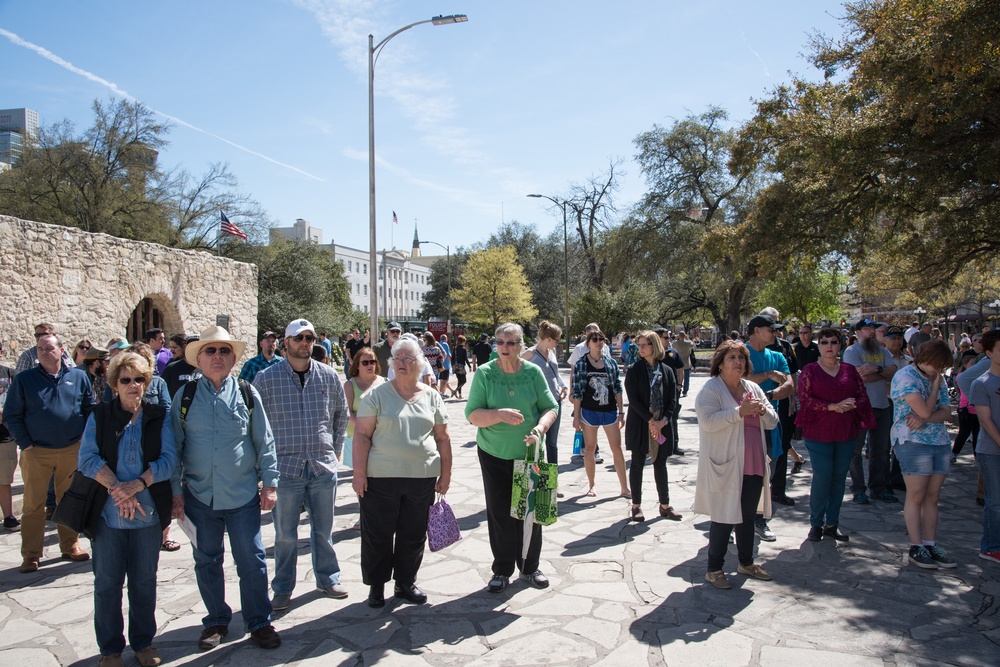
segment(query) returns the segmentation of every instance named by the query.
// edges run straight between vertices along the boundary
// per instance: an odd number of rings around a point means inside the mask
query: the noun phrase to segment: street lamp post
[[[447,293],[448,305],[446,331],[450,336],[452,327],[451,323],[452,317],[452,269],[450,261],[450,245],[445,245],[432,241],[419,241],[419,245],[428,244],[432,244],[437,246],[446,250],[448,274],[448,288]]]
[[[922,327],[923,321],[923,317],[928,311],[920,306],[919,306],[912,312],[918,316],[918,320]]]
[[[369,202],[370,214],[369,218],[370,268],[370,315],[371,331],[377,336],[378,328],[378,279],[376,271],[376,222],[375,177],[374,126],[374,64],[383,46],[395,36],[415,26],[430,23],[438,25],[466,22],[468,18],[463,14],[436,16],[431,19],[415,22],[398,29],[375,45],[373,35],[369,34],[368,57],[369,165]]]
[[[567,202],[564,200],[558,200],[550,196],[538,194],[528,194],[527,196],[533,198],[545,198],[561,207],[563,216],[564,238],[564,297],[565,301],[564,310],[564,324],[565,352],[567,355],[569,351],[570,325],[569,294],[568,285],[569,281],[568,266],[568,242],[567,219]]]

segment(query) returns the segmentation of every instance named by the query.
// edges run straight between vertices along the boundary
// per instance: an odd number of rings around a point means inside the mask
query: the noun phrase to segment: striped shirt
[[[303,384],[287,360],[283,359],[278,363],[256,374],[253,385],[261,395],[261,402],[269,419],[275,439],[279,473],[282,478],[299,480],[307,463],[315,475],[336,473],[337,459],[343,447],[349,412],[342,384],[333,368],[312,360]]]

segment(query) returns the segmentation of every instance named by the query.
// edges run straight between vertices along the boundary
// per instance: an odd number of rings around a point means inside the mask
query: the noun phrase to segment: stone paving
[[[448,401],[455,458],[454,481],[448,497],[458,516],[465,539],[441,552],[425,556],[418,583],[430,597],[426,606],[403,604],[388,596],[385,609],[370,610],[359,572],[359,534],[351,529],[359,512],[346,470],[338,499],[335,541],[350,599],[337,601],[318,595],[311,576],[306,527],[300,528],[299,582],[290,609],[273,619],[284,641],[279,649],[266,652],[249,643],[238,612],[225,642],[214,651],[199,652],[196,645],[204,609],[196,587],[189,544],[180,529],[173,532],[183,549],[160,556],[156,645],[169,665],[471,665],[727,665],[1000,665],[1000,567],[977,558],[982,515],[974,501],[976,472],[970,453],[963,455],[943,489],[939,540],[960,563],[956,570],[921,571],[902,562],[907,542],[900,505],[845,503],[841,527],[851,535],[850,543],[807,542],[809,465],[790,479],[789,495],[798,501],[796,508],[779,507],[771,524],[778,541],[759,545],[758,559],[776,578],[770,583],[737,576],[734,545],[725,561],[734,589],[721,591],[704,584],[708,518],[691,514],[698,453],[693,401],[706,376],[695,378],[681,416],[681,446],[687,455],[670,459],[671,500],[685,520],[678,523],[655,517],[656,504],[651,468],[644,475],[646,523],[627,522],[628,501],[612,495],[618,484],[609,465],[599,467],[598,497],[585,498],[586,483],[581,463],[567,463],[570,438],[564,435],[561,480],[566,495],[558,524],[545,529],[541,566],[553,584],[543,591],[515,581],[502,595],[485,592],[491,561],[473,429],[464,419],[462,401]],[[0,534],[0,666],[97,665],[90,565],[60,561],[53,525],[46,533],[47,557],[36,574],[18,573],[20,537],[15,533]],[[238,608],[235,570],[226,562],[229,603]],[[274,543],[269,514],[264,516],[265,545]],[[125,662],[136,664],[129,649]]]

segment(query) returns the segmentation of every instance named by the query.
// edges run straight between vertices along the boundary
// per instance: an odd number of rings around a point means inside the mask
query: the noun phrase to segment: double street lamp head
[[[453,14],[455,15],[439,16],[433,17],[431,21],[433,25],[442,25],[455,23],[468,22],[468,17],[463,14]]]

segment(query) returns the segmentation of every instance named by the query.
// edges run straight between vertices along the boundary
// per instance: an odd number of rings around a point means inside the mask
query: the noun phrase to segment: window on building
[[[365,263],[361,266],[363,266],[363,274],[367,275],[367,263]]]
[[[368,296],[368,285],[364,285],[363,291],[365,296]]]
[[[351,271],[351,262],[346,262],[346,264],[344,264],[346,273],[350,273]]]
[[[364,312],[367,313],[368,313],[368,305],[364,305]]]
[[[360,273],[360,264],[359,262],[355,262],[355,271],[356,273]]]

